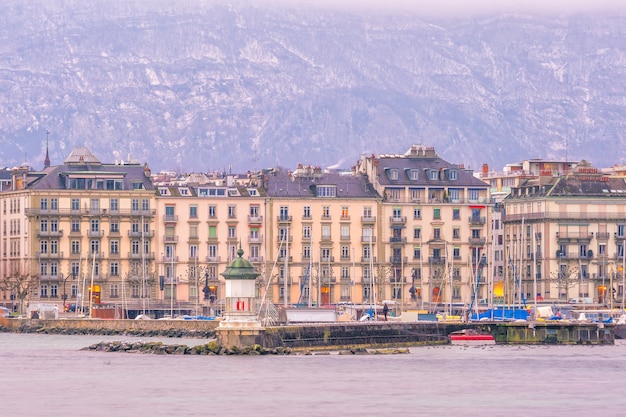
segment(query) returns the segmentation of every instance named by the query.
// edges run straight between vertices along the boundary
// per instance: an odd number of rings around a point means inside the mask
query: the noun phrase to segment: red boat
[[[449,337],[451,344],[457,344],[455,345],[464,344],[495,344],[495,338],[491,334],[478,331],[474,329],[463,329],[450,333]]]

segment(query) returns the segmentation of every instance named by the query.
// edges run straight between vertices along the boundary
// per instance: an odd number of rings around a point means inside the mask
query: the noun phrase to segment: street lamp
[[[72,281],[76,279],[75,271],[74,273],[73,269],[71,273],[66,275],[63,279],[63,292],[62,297],[63,303],[63,307],[65,310],[65,304],[68,297],[67,298],[66,287],[66,282],[68,278],[72,277]]]
[[[209,278],[208,270],[206,271],[205,272],[205,284],[203,290],[204,296],[204,300],[209,300],[210,298],[210,289],[208,284]],[[207,317],[209,314],[209,307],[207,304]]]

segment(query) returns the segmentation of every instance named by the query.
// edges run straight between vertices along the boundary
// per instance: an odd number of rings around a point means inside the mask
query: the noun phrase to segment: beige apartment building
[[[220,303],[224,297],[224,281],[221,274],[235,257],[240,246],[244,251],[244,256],[261,272],[265,270],[266,233],[268,221],[265,215],[266,207],[265,192],[258,177],[252,175],[241,178],[226,174],[215,177],[191,176],[184,181],[167,181],[156,184],[157,198],[157,242],[159,286],[158,302],[176,311],[193,312],[197,314],[213,314],[223,307]]]
[[[11,189],[0,193],[3,208],[1,225],[3,238],[2,283],[3,298],[9,296],[15,304],[38,303],[56,304],[62,309],[64,303],[91,306],[106,301],[122,302],[130,308],[139,308],[146,300],[156,296],[155,283],[154,231],[155,197],[149,167],[133,163],[102,164],[87,148],[75,148],[61,165],[51,166],[47,157],[43,171],[32,171],[25,167],[14,171]]]
[[[591,298],[596,302],[607,304],[623,303],[624,291],[624,246],[626,239],[626,186],[624,179],[605,175],[585,161],[581,161],[566,174],[548,173],[526,180],[511,189],[510,195],[503,201],[505,212],[503,219],[506,257],[512,260],[506,273],[508,286],[506,293],[509,301],[524,299],[532,303],[535,298],[539,300],[563,301],[573,298]]]
[[[481,259],[486,263],[491,240],[489,231],[491,207],[487,184],[473,176],[473,172],[441,159],[432,147],[414,145],[405,154],[363,156],[356,170],[367,176],[383,199],[378,223],[380,244],[378,251],[378,262],[381,270],[378,279],[384,281],[387,286],[384,296],[405,303],[409,301],[418,305],[445,303],[470,304],[473,299],[484,299],[488,297],[487,272]]]
[[[270,221],[267,231],[267,254],[266,275],[273,302],[281,304],[323,305],[343,302],[364,303],[373,301],[374,294],[373,279],[381,251],[380,230],[380,219],[381,199],[379,194],[373,189],[366,176],[349,172],[327,172],[317,167],[299,165],[293,172],[279,169],[274,170],[264,177],[264,184],[267,194],[267,216]]]

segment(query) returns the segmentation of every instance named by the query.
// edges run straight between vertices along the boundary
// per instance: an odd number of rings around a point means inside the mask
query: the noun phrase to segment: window
[[[419,178],[419,170],[415,169],[411,169],[409,172],[409,176],[410,180],[417,181]]]
[[[363,208],[363,217],[368,218],[372,218],[372,207],[368,206],[364,207]]]
[[[217,239],[217,227],[215,226],[209,226],[209,238],[215,239],[216,237]]]
[[[459,259],[461,258],[460,252],[460,248],[455,246],[453,249],[453,258],[458,260]]]
[[[286,221],[290,220],[289,217],[289,211],[287,206],[280,206],[279,211],[279,220]]]
[[[139,199],[133,198],[131,201],[131,209],[134,213],[135,212],[139,211]],[[167,211],[167,205],[166,208],[166,215],[168,214]],[[168,206],[171,207],[173,211],[173,206]],[[172,214],[173,216],[173,213]]]
[[[342,246],[341,247],[341,258],[344,259],[350,259],[350,250],[349,246],[344,245]]]
[[[78,254],[81,252],[80,247],[80,241],[78,240],[72,240],[71,243],[71,253],[74,254]]]
[[[470,201],[477,201],[479,198],[479,190],[477,189],[468,189],[468,197]]]
[[[433,219],[441,219],[441,209],[439,208],[433,208]]]
[[[189,238],[192,239],[197,239],[198,237],[198,225],[196,224],[190,224],[189,227]]]
[[[99,199],[95,198],[91,198],[93,199],[90,199],[90,210],[97,213],[100,209],[100,203]]]
[[[371,247],[366,245],[362,247],[362,256],[364,260],[369,260],[371,257]]]
[[[197,208],[197,206],[195,205],[191,205],[189,208],[189,217],[194,219],[198,217]]]
[[[47,254],[48,252],[48,241],[41,241],[40,244],[40,253],[43,254]]]
[[[309,245],[304,245],[303,248],[303,258],[308,259],[311,257],[311,249]]]
[[[303,238],[306,239],[310,239],[311,237],[311,226],[309,225],[304,225],[303,228]]]
[[[46,198],[41,198],[40,203],[40,209],[43,210],[47,210],[48,208],[48,199]]]
[[[236,206],[234,205],[229,205],[228,208],[228,218],[236,218]]]
[[[389,199],[392,200],[396,201],[400,199],[400,190],[398,189],[389,189],[387,190],[389,197]]]
[[[458,227],[454,227],[456,228],[453,228],[453,239],[460,239],[460,229]]]
[[[396,169],[389,169],[388,173],[390,181],[391,180],[397,180],[398,178],[398,170]]]
[[[421,219],[421,208],[419,207],[414,207],[413,210],[413,217],[416,221],[417,220]]]
[[[209,208],[209,218],[216,218],[216,206],[214,205],[210,205]]]
[[[119,233],[119,222],[116,220],[111,220],[110,225],[110,232],[113,233]]]
[[[50,243],[50,253],[53,254],[58,254],[58,241],[56,240],[51,240]]]
[[[77,198],[72,198],[71,201],[71,209],[72,211],[76,211],[80,210],[80,200]]]
[[[303,217],[306,218],[311,218],[311,210],[310,206],[304,206],[303,209]]]
[[[342,206],[341,209],[341,218],[344,219],[349,219],[349,207],[347,206]]]
[[[458,172],[455,170],[448,170],[447,172],[449,181],[450,180],[457,180],[457,176]]]
[[[189,255],[190,259],[197,259],[198,257],[198,249],[197,245],[190,245],[189,248]]]
[[[209,245],[208,250],[208,256],[211,258],[216,258],[217,256],[217,245]]]
[[[119,253],[119,241],[115,240],[111,240],[113,241],[110,241],[110,254],[113,255],[118,255]]]
[[[419,227],[415,227],[414,230],[414,239],[419,240],[421,239],[421,228]]]
[[[50,222],[50,231],[54,233],[56,233],[59,231],[58,226],[58,220],[54,219],[51,219]]]
[[[119,274],[119,266],[118,262],[111,262],[110,265],[110,275],[113,276],[118,276]]]
[[[250,205],[250,216],[251,218],[255,218],[259,217],[259,206],[257,205]]]
[[[40,231],[43,232],[47,232],[48,230],[48,220],[46,219],[41,219],[40,222]]]
[[[336,186],[318,186],[317,189],[317,197],[336,197]]]
[[[440,228],[434,228],[433,231],[433,235],[435,239],[441,239],[441,233]]]
[[[50,209],[53,211],[58,211],[58,199],[56,198],[51,198],[50,201]]]
[[[341,238],[344,239],[349,239],[350,237],[350,226],[348,225],[341,225]]]
[[[620,224],[617,227],[617,236],[620,237],[624,237],[625,235],[625,227],[626,225]]]
[[[109,201],[109,208],[111,212],[118,212],[119,210],[119,200],[116,198],[111,198]]]
[[[331,226],[329,225],[322,225],[322,239],[330,239],[331,237]]]
[[[330,210],[329,206],[325,206],[323,207],[322,208],[322,217],[325,218],[330,218]]]
[[[432,180],[437,180],[439,178],[438,171],[436,170],[430,170],[429,173],[429,179]]]
[[[421,247],[417,246],[413,248],[413,259],[421,259]]]
[[[460,208],[453,208],[453,220],[460,220]]]
[[[140,245],[138,240],[133,240],[131,243],[131,253],[134,255],[138,255],[140,252]]]
[[[100,242],[97,240],[93,240],[90,242],[91,250],[91,254],[97,255],[98,253],[99,255],[99,246]]]
[[[166,219],[167,221],[171,221],[175,220],[175,206],[171,205],[167,205],[165,208],[165,213]]]
[[[140,227],[139,222],[138,220],[134,220],[131,224],[131,232],[134,234],[138,234],[140,231]]]
[[[91,223],[91,232],[98,232],[99,230],[99,220],[97,219],[92,219],[90,223]]]
[[[228,226],[228,238],[231,239],[236,238],[236,227],[234,226]]]

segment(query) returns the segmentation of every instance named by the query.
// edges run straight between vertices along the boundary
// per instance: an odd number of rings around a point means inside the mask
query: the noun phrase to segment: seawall
[[[613,325],[608,324],[561,322],[482,322],[478,323],[422,322],[339,322],[337,323],[294,324],[262,328],[254,342],[266,348],[288,347],[293,348],[326,348],[368,346],[385,346],[447,344],[449,333],[466,328],[473,328],[479,331],[492,334],[498,344],[613,344],[615,338]],[[31,332],[65,334],[84,334],[192,337],[211,339],[215,337],[215,330],[220,324],[216,321],[172,320],[123,320],[77,319],[42,320],[2,318],[0,322],[0,330],[12,332]]]

